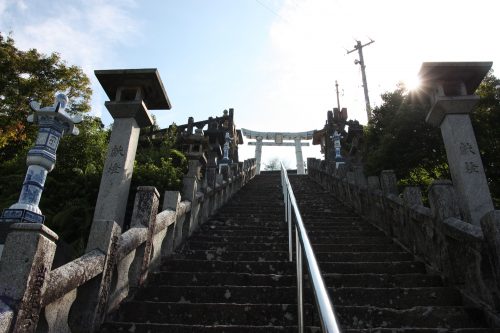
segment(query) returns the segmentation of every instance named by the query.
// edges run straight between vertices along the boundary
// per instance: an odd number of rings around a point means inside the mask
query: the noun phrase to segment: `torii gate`
[[[250,139],[256,139],[256,142],[250,142],[247,144],[256,146],[255,154],[257,170],[257,174],[260,173],[262,146],[295,146],[296,159],[297,165],[297,174],[305,174],[302,150],[301,146],[309,146],[309,143],[302,143],[301,140],[311,140],[313,137],[313,131],[289,133],[291,132],[260,132],[242,128],[241,130],[244,136]],[[283,142],[283,140],[293,140],[296,142]],[[273,142],[265,141],[262,140],[273,140]]]

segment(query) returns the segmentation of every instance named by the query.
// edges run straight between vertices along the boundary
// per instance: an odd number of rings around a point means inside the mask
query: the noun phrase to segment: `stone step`
[[[256,261],[260,262],[269,261],[287,261],[289,258],[289,253],[285,251],[228,251],[221,249],[217,250],[185,250],[180,253],[175,255],[175,258],[186,258],[198,260],[236,261]],[[315,252],[316,258],[321,262],[325,261],[356,262],[379,262],[402,261],[413,261],[414,257],[405,252],[337,252],[333,253],[329,252]]]
[[[218,228],[210,228],[206,230],[202,230],[194,234],[193,237],[197,236],[234,237],[252,237],[256,236],[261,237],[267,237],[271,236],[278,237],[288,237],[288,230],[282,227],[278,230],[242,230],[238,228],[222,230]],[[360,230],[321,230],[318,228],[307,230],[307,233],[310,238],[317,237],[369,237],[386,237],[381,231],[377,230],[362,231]]]
[[[146,333],[162,333],[166,332],[179,333],[253,333],[294,333],[298,332],[297,326],[264,326],[242,325],[192,325],[172,324],[150,323],[113,322],[108,322],[103,325],[101,333],[123,332]],[[304,332],[311,333],[316,333],[320,332],[320,327],[306,327]]]
[[[174,272],[164,271],[153,274],[150,283],[157,285],[183,286],[187,284],[197,286],[296,286],[296,277],[295,273],[287,275],[217,272]],[[442,281],[439,276],[415,273],[403,274],[374,274],[370,273],[358,274],[335,274],[332,273],[323,275],[326,286],[338,288],[345,287],[382,288],[392,288],[397,287],[401,288],[438,287],[442,286]],[[307,281],[307,274],[304,279]]]
[[[185,249],[200,250],[216,250],[218,249],[228,251],[254,251],[257,249],[264,251],[288,251],[288,241],[277,243],[273,242],[259,243],[252,243],[248,242],[242,243],[237,243],[206,241],[199,241],[191,240],[183,246]],[[395,252],[402,251],[400,247],[393,243],[381,244],[366,242],[359,244],[313,244],[313,248],[315,252]]]
[[[401,310],[397,309],[357,306],[339,306],[335,308],[339,320],[344,328],[361,329],[388,328],[442,328],[446,333],[446,329],[461,328],[487,328],[484,324],[484,318],[481,312],[476,309],[453,306],[417,306],[410,309],[405,309]]]
[[[295,263],[277,261],[271,262],[237,261],[218,261],[196,260],[172,259],[162,264],[162,270],[169,271],[196,272],[235,272],[265,274],[293,274],[295,270]],[[358,263],[346,262],[320,262],[320,268],[323,272],[349,274],[369,273],[388,274],[419,273],[425,273],[425,267],[422,263],[416,262],[362,262]]]
[[[210,222],[201,226],[200,230],[204,232],[211,230],[218,230],[240,231],[244,233],[248,231],[287,231],[289,226],[283,221],[280,222],[266,223],[265,224],[230,222],[226,224],[223,222],[218,224]],[[324,231],[325,233],[346,232],[350,231],[354,233],[363,231],[372,232],[378,231],[380,230],[370,225],[352,225],[352,224],[340,226],[328,222],[320,225],[313,225],[305,224],[308,232]]]
[[[224,243],[239,243],[244,242],[261,243],[283,243],[288,242],[288,236],[250,236],[240,235],[228,236],[210,235],[199,234],[191,236],[189,240],[194,242],[201,241],[208,241]],[[374,236],[361,237],[359,236],[341,236],[327,235],[323,236],[317,235],[309,235],[309,239],[313,245],[318,244],[366,244],[364,243],[373,244],[390,244],[393,242],[390,238],[383,236],[378,237]]]
[[[111,320],[122,321],[162,323],[192,325],[233,325],[266,326],[285,326],[296,325],[296,305],[292,304],[241,304],[219,303],[196,303],[174,302],[129,301],[121,305],[120,312]],[[309,304],[306,308],[309,321],[312,321],[311,307]]]
[[[270,303],[295,303],[297,298],[296,287],[254,286],[192,286],[155,286],[144,288],[136,295],[135,300],[140,301],[174,302],[187,303],[227,303],[240,304],[255,303],[259,304]],[[412,308],[416,306],[459,306],[462,302],[459,292],[450,288],[439,287],[435,288],[328,288],[333,306],[369,306],[382,308],[403,309]],[[304,292],[305,296],[305,302],[310,303],[314,302],[311,291],[307,288]]]
[[[113,320],[117,321],[146,322],[157,323],[207,325],[243,325],[266,326],[288,326],[296,324],[296,304],[238,304],[216,303],[196,303],[174,302],[129,301],[122,304],[121,310]],[[417,306],[407,309],[397,309],[360,306],[336,306],[335,310],[341,324],[344,328],[363,329],[382,327],[383,328],[410,328],[484,328],[482,313],[476,310],[457,306]],[[311,304],[305,304],[304,322],[308,325],[319,326],[319,321]]]
[[[188,284],[194,286],[271,286],[275,287],[280,286],[292,286],[296,285],[296,274],[290,274],[286,275],[280,274],[263,274],[220,272],[179,272],[161,271],[154,274],[150,283],[159,286],[165,285],[176,286],[183,286]]]

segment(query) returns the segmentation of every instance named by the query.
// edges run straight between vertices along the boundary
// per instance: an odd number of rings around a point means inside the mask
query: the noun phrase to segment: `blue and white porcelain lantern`
[[[73,125],[82,121],[81,116],[71,116],[64,111],[68,105],[68,97],[64,94],[58,94],[55,99],[54,105],[49,107],[40,108],[40,104],[34,101],[30,102],[30,106],[34,113],[28,117],[28,121],[38,125],[39,129],[38,136],[34,147],[27,153],[27,162],[28,168],[21,192],[18,202],[2,212],[1,221],[12,222],[44,223],[45,218],[38,207],[44,187],[45,181],[48,173],[54,169],[56,158],[56,152],[61,138],[66,134],[78,135],[79,130]]]

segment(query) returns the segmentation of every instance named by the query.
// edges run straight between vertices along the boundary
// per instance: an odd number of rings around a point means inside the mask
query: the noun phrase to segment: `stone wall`
[[[395,174],[390,170],[383,171],[380,175],[366,178],[360,168],[349,171],[341,165],[337,170],[335,164],[315,159],[308,159],[308,175],[323,187],[331,192],[341,201],[365,219],[379,228],[427,264],[428,268],[443,276],[446,282],[458,287],[461,291],[465,301],[482,308],[494,327],[500,327],[500,211],[493,211],[482,217],[480,227],[464,221],[452,183],[446,180],[435,181],[428,189],[429,207],[423,206],[420,187],[405,187],[403,192],[399,193]]]
[[[86,254],[56,269],[51,270],[56,245],[57,235],[44,225],[22,223],[14,224],[6,239],[4,251],[0,263],[0,332],[92,332],[97,330],[105,316],[116,308],[123,299],[132,295],[137,288],[146,283],[148,275],[157,269],[163,256],[168,256],[212,214],[256,174],[256,161],[252,159],[221,168],[221,174],[217,173],[211,187],[203,180],[198,177],[199,161],[190,161],[190,169],[185,178],[183,193],[166,191],[162,209],[158,213],[159,193],[154,187],[139,187],[136,195],[132,220],[130,229],[123,233],[115,221],[101,220],[94,221]]]

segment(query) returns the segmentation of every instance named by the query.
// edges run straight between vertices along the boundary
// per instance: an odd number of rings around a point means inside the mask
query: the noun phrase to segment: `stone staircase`
[[[123,303],[102,326],[102,332],[297,332],[295,263],[288,262],[288,237],[281,194],[279,173],[263,173],[255,178],[236,195],[171,257],[164,259],[161,270],[152,277],[147,287],[142,289],[131,299]],[[444,332],[489,332],[479,311],[464,307],[459,292],[454,289],[444,287],[439,276],[426,273],[425,266],[403,250],[377,229],[361,220],[305,176],[290,176],[314,248],[337,314],[345,332],[413,332],[417,333]],[[311,291],[306,288],[305,320],[308,332],[320,331],[316,312],[312,305]]]
[[[314,249],[337,315],[345,332],[493,332],[487,326],[481,311],[464,306],[460,293],[456,289],[445,287],[439,276],[427,273],[425,266],[375,227],[363,221],[307,176],[289,176],[305,224],[312,241]]]

